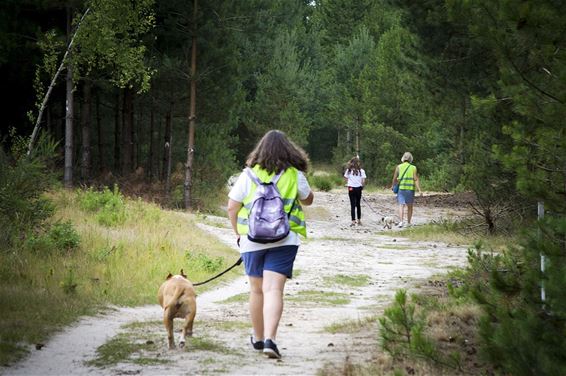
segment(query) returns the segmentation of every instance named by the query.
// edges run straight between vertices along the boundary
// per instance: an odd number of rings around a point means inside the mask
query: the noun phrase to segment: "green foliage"
[[[503,255],[485,253],[480,246],[470,254],[467,280],[473,295],[484,309],[485,313],[480,326],[480,333],[484,342],[483,352],[494,364],[514,375],[557,375],[566,373],[566,338],[564,334],[566,330],[566,293],[564,288],[566,268],[564,261],[566,226],[566,219],[550,219],[540,224],[538,230],[529,235],[519,247],[510,247]],[[540,255],[545,255],[545,273],[540,271]],[[547,299],[541,300],[541,283],[543,283]]]
[[[133,87],[138,87],[140,92],[149,90],[151,76],[154,72],[148,65],[146,61],[147,46],[141,42],[144,35],[155,26],[155,16],[153,10],[154,0],[144,0],[133,2],[127,2],[111,0],[89,0],[88,5],[90,12],[85,17],[76,37],[75,48],[73,52],[73,61],[80,76],[87,77],[94,71],[108,71],[112,82],[120,88]]]
[[[211,257],[204,253],[189,251],[185,253],[186,262],[187,261],[190,268],[194,270],[203,270],[207,272],[212,273],[220,270],[224,263],[224,258],[220,257],[211,258]]]
[[[22,239],[22,235],[35,230],[47,219],[53,214],[53,204],[42,195],[53,182],[51,174],[47,171],[47,166],[54,153],[56,146],[47,136],[41,135],[38,141],[38,148],[29,158],[24,154],[22,148],[25,143],[23,139],[16,138],[14,144],[15,151],[12,155],[13,160],[6,154],[3,147],[0,151],[0,239],[3,249],[7,250]]]
[[[113,191],[106,187],[101,191],[96,191],[91,188],[87,190],[80,192],[79,197],[79,204],[82,210],[89,212],[96,213],[97,220],[100,224],[111,227],[124,223],[127,217],[126,208],[124,198],[117,185],[115,185]]]
[[[385,310],[383,317],[379,318],[380,326],[380,332],[381,344],[384,350],[395,356],[406,355],[408,351],[414,343],[414,334],[418,335],[422,334],[422,328],[424,321],[415,316],[415,305],[408,302],[406,290],[401,289],[396,292],[393,305]]]
[[[314,187],[322,191],[327,192],[329,191],[337,185],[333,178],[329,175],[313,175],[308,177],[309,184]]]
[[[78,285],[74,272],[72,268],[69,268],[65,277],[60,283],[60,286],[65,294],[74,294]]]
[[[422,298],[418,296],[413,297],[410,303],[407,296],[406,291],[401,289],[397,291],[393,304],[385,310],[383,316],[379,319],[380,327],[380,337],[382,348],[395,357],[400,358],[413,357],[428,360],[442,366],[460,370],[461,358],[459,352],[454,352],[448,355],[441,353],[436,343],[425,334],[426,324],[425,314],[422,310],[419,314],[417,302]],[[434,304],[425,300],[420,302],[419,306]],[[430,300],[435,298],[427,297]]]
[[[26,248],[39,254],[49,254],[52,252],[58,252],[62,254],[74,251],[80,246],[80,237],[79,235],[70,221],[59,221],[49,226],[48,230],[35,235],[30,235],[26,241]]]

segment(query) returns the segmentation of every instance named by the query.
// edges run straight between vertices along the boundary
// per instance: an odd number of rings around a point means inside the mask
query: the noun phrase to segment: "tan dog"
[[[383,225],[383,229],[391,229],[394,224],[395,224],[395,220],[391,217],[382,217],[381,221]]]
[[[185,323],[179,341],[179,346],[184,348],[186,335],[192,336],[193,323],[196,313],[196,295],[192,283],[186,277],[181,268],[180,275],[168,275],[165,282],[160,287],[158,293],[158,300],[164,311],[163,321],[168,334],[168,342],[170,350],[175,348],[173,333],[173,318],[185,318]]]

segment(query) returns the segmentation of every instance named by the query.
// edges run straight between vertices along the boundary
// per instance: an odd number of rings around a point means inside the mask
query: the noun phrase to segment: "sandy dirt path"
[[[295,267],[296,277],[288,282],[285,293],[285,306],[277,340],[284,359],[277,361],[265,358],[252,350],[249,341],[250,331],[245,294],[248,290],[246,278],[242,277],[230,282],[224,282],[212,291],[197,295],[198,310],[193,338],[209,345],[197,345],[190,342],[187,349],[170,351],[166,349],[165,331],[160,323],[162,312],[158,305],[130,308],[115,308],[103,315],[85,318],[52,338],[41,351],[33,350],[30,356],[20,363],[2,371],[8,375],[184,375],[207,374],[246,375],[312,375],[328,364],[340,365],[347,358],[354,362],[368,362],[375,353],[378,332],[330,333],[325,327],[361,320],[381,314],[398,288],[415,289],[431,276],[466,263],[466,247],[429,242],[414,242],[400,236],[397,229],[383,231],[379,221],[382,215],[395,216],[396,208],[393,194],[364,193],[363,226],[350,227],[348,198],[345,192],[338,192],[316,193],[314,205],[307,210],[308,238],[300,248]],[[156,346],[119,363],[101,368],[84,363],[95,358],[98,347],[124,333],[133,341],[148,341]],[[464,211],[442,206],[441,198],[427,201],[432,205],[415,207],[414,223],[418,225],[435,220],[465,216]],[[199,225],[230,246],[235,242],[225,218],[207,218],[208,225]],[[341,278],[364,282],[359,285],[341,282]],[[138,325],[123,327],[133,322]]]

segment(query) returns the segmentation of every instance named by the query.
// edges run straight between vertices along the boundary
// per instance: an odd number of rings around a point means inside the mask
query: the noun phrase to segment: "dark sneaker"
[[[264,341],[255,341],[254,343],[254,339],[252,335],[250,338],[250,341],[252,345],[255,350],[263,350],[264,348]]]
[[[264,341],[264,345],[263,352],[267,357],[275,359],[279,359],[281,358],[281,354],[280,354],[276,345],[272,340],[268,339]]]

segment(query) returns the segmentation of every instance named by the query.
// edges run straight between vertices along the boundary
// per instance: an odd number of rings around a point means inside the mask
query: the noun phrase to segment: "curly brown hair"
[[[257,164],[263,169],[270,173],[277,173],[289,167],[294,167],[303,172],[307,172],[309,160],[307,153],[301,148],[288,139],[286,135],[282,131],[276,130],[271,130],[264,135],[259,141],[252,152],[248,156],[246,163],[247,167],[253,167]]]

